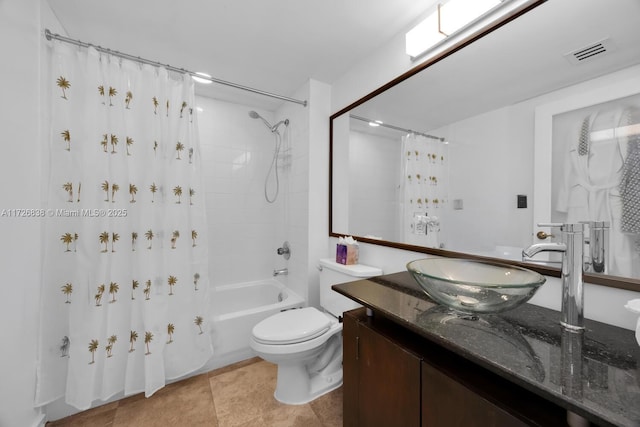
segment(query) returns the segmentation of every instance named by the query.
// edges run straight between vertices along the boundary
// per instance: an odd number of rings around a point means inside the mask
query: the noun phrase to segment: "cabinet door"
[[[359,369],[359,394],[358,409],[360,426],[373,427],[379,426],[383,427],[396,426],[411,427],[420,425],[420,359],[416,356],[363,324],[360,324],[358,345]]]
[[[344,426],[381,427],[397,426],[408,427],[420,425],[420,358],[406,350],[365,323],[351,318],[346,315],[343,329],[344,349],[343,365],[344,373]]]
[[[427,363],[422,363],[422,427],[437,427],[441,426],[452,427],[517,427],[528,425],[512,415],[435,368]]]

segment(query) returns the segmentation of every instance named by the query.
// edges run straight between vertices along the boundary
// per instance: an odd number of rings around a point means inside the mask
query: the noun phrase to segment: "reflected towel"
[[[640,135],[633,135],[629,137],[627,147],[627,153],[623,167],[619,190],[620,191],[622,204],[622,214],[621,231],[627,233],[636,234],[640,238]],[[638,122],[640,118],[640,111],[636,110],[627,112],[627,123],[629,124]]]
[[[590,137],[589,133],[590,129],[590,116],[586,116],[583,120],[581,127],[579,139],[578,150],[579,155],[582,156],[589,154]]]

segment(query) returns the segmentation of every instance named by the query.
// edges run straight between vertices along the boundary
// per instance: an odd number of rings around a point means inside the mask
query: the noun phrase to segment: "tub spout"
[[[274,269],[273,274],[274,277],[280,275],[287,275],[288,273],[288,269],[286,268],[282,269]]]

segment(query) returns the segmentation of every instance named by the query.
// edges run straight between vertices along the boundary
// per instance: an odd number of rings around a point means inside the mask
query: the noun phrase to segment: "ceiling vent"
[[[571,64],[579,64],[601,57],[605,54],[613,50],[613,45],[610,39],[606,38],[575,50],[564,55],[564,56]]]

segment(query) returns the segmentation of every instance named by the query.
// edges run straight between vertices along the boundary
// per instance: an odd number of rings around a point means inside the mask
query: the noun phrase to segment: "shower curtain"
[[[436,248],[440,245],[440,235],[442,216],[448,197],[448,172],[449,156],[447,146],[440,141],[415,134],[409,134],[402,137],[402,165],[400,213],[402,220],[402,230],[403,242]]]
[[[49,135],[43,149],[46,154],[43,188],[42,282],[36,405],[40,406],[64,396],[65,402],[81,410],[89,408],[94,400],[142,392],[148,397],[164,385],[167,379],[178,378],[203,366],[213,352],[208,330],[207,303],[208,278],[206,226],[193,83],[189,75],[174,75],[165,70],[54,41],[50,46],[49,103]]]

